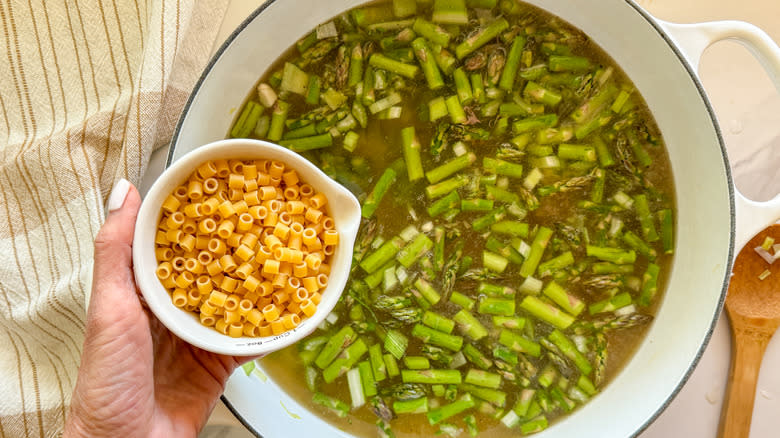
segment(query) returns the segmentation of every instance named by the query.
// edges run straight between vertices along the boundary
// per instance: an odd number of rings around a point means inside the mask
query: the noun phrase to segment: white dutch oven
[[[737,21],[687,25],[672,24],[655,19],[630,0],[528,0],[533,4],[565,19],[585,32],[617,61],[644,96],[662,132],[672,162],[678,206],[676,252],[667,293],[648,335],[629,363],[598,396],[571,415],[536,436],[543,437],[624,437],[637,435],[666,407],[695,367],[721,311],[735,248],[739,248],[760,228],[780,218],[780,197],[763,204],[744,199],[734,188],[721,135],[712,109],[695,72],[702,51],[715,41],[732,38],[746,45],[760,60],[780,89],[780,50],[764,32],[751,25]],[[176,130],[169,158],[170,163],[197,146],[224,138],[239,106],[257,79],[279,55],[316,25],[363,2],[359,0],[271,0],[250,16],[218,51],[196,87]],[[257,434],[267,437],[311,436],[322,437],[347,437],[351,435],[330,426],[290,398],[272,381],[238,372],[228,382],[224,398],[242,422]]]

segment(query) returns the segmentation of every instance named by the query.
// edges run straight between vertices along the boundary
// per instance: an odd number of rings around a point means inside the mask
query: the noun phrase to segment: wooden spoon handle
[[[728,386],[722,411],[719,438],[748,438],[749,436],[757,382],[762,359],[771,335],[757,331],[749,330],[734,330],[733,341],[734,354],[731,365]]]

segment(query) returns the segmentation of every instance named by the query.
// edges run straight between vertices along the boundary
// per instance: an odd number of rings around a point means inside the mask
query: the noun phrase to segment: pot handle
[[[693,70],[697,72],[701,56],[708,47],[716,42],[724,40],[734,40],[745,46],[760,62],[780,93],[780,47],[761,29],[751,24],[740,21],[722,21],[688,24],[672,23],[656,19],[659,24],[673,40]],[[736,214],[735,256],[750,239],[754,235],[767,226],[780,220],[780,194],[770,201],[758,202],[746,198],[734,187]]]

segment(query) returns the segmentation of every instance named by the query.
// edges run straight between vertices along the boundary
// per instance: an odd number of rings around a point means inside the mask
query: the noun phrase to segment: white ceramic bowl
[[[345,286],[351,266],[353,246],[360,222],[360,205],[356,198],[346,189],[334,181],[303,157],[285,148],[265,141],[242,139],[218,141],[196,148],[181,158],[160,176],[149,190],[140,209],[136,225],[133,247],[133,259],[136,282],[151,310],[164,325],[176,335],[194,346],[216,353],[241,356],[263,355],[290,345],[305,337],[317,327],[335,306]],[[202,326],[195,314],[175,307],[169,294],[156,277],[156,262],[154,238],[161,215],[161,203],[202,163],[209,160],[230,158],[251,159],[265,158],[280,161],[297,170],[301,178],[327,197],[326,211],[335,221],[336,229],[340,234],[340,241],[334,254],[328,284],[322,295],[322,300],[313,316],[305,319],[296,328],[276,336],[255,338],[248,337],[232,338],[217,332],[214,328]]]

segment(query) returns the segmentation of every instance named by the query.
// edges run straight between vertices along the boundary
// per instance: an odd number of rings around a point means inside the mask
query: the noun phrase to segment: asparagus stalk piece
[[[479,30],[469,37],[456,47],[455,52],[458,59],[462,59],[492,40],[509,27],[509,22],[502,18],[499,18]]]
[[[488,331],[480,321],[467,310],[464,308],[454,315],[453,319],[458,325],[460,331],[473,340],[477,341],[488,335]]]
[[[439,89],[445,85],[438,67],[436,63],[431,50],[428,46],[424,38],[421,37],[414,40],[411,44],[430,89],[433,90]]]
[[[440,384],[460,384],[462,381],[460,371],[457,370],[443,369],[410,370],[406,369],[401,371],[401,378],[404,383]]]
[[[415,127],[407,127],[401,130],[401,134],[404,157],[404,160],[406,164],[409,181],[414,181],[424,177],[424,171],[422,165],[420,150],[420,143],[415,134]]]
[[[508,54],[506,62],[499,81],[499,87],[507,91],[512,91],[521,62],[521,56],[526,42],[526,38],[520,35],[516,35],[513,41]]]
[[[414,22],[413,27],[413,31],[430,41],[444,47],[448,46],[450,41],[451,35],[439,25],[427,21],[427,20],[417,17]]]
[[[431,425],[434,425],[453,416],[457,415],[475,406],[476,403],[470,394],[466,394],[458,400],[450,404],[431,410],[427,414],[428,420]]]
[[[550,303],[545,302],[534,296],[526,296],[519,306],[534,316],[547,322],[560,329],[564,329],[568,327],[574,322],[575,318],[554,305]]]
[[[397,61],[379,53],[374,53],[369,58],[369,64],[373,67],[389,71],[411,79],[415,78],[419,71],[419,67],[417,66]]]
[[[551,229],[544,227],[540,227],[532,243],[530,252],[520,269],[519,274],[524,277],[532,276],[536,270],[547,246],[552,236],[553,232]]]
[[[413,328],[411,334],[416,337],[422,340],[423,342],[449,349],[453,351],[458,351],[462,348],[463,342],[463,338],[459,336],[449,334],[435,330],[420,324],[416,324]]]

